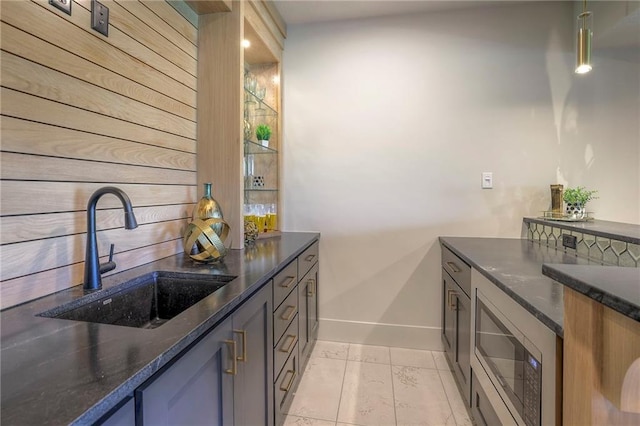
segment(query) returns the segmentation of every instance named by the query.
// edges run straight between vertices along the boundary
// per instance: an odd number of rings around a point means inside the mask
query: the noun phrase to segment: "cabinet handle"
[[[295,282],[295,277],[293,276],[287,276],[285,281],[281,282],[279,285],[280,287],[287,288],[293,283]]]
[[[297,373],[295,370],[287,370],[287,371],[280,385],[280,390],[286,393],[290,390],[296,377]],[[282,384],[286,381],[286,377],[290,372],[291,374],[291,378],[288,383],[286,387],[283,387]]]
[[[461,272],[462,270],[457,264],[451,261],[447,261],[446,264],[452,272],[457,273]]]
[[[280,319],[286,321],[290,321],[296,313],[296,306],[288,305],[287,307],[281,316]]]
[[[311,262],[316,256],[315,254],[308,254],[310,255],[306,256],[304,260],[307,262]]]
[[[297,342],[296,336],[294,335],[287,335],[287,336],[283,342],[283,345],[281,346],[284,346],[284,342],[288,339],[291,339],[287,349],[280,348],[280,351],[284,353],[289,353],[293,348]]]
[[[457,296],[457,292],[454,290],[447,290],[447,302],[449,310],[456,310],[456,304],[454,304],[453,299],[453,298]]]
[[[237,356],[237,360],[243,362],[247,362],[247,334],[246,330],[233,330],[234,332],[242,335],[242,342],[243,348],[242,355],[238,357]]]
[[[236,344],[235,340],[224,340],[224,344],[225,342],[231,348],[232,360],[232,367],[231,369],[227,369],[226,368],[225,373],[235,376],[237,373],[237,357]]]
[[[315,294],[315,280],[313,279],[308,279],[307,282],[308,283],[307,288],[307,296],[309,297],[313,297]]]

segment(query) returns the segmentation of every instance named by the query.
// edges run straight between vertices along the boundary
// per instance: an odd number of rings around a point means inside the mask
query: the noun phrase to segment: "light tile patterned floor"
[[[468,426],[472,424],[443,352],[437,352],[322,341],[318,341],[315,347],[288,413],[284,426],[303,425],[309,426],[388,425],[399,425]]]

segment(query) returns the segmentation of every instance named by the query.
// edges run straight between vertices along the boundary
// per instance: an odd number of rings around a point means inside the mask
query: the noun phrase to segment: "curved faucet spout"
[[[109,193],[118,197],[122,204],[124,209],[124,217],[125,229],[133,229],[138,226],[129,197],[120,188],[107,186],[100,188],[93,193],[89,199],[87,206],[87,238],[84,275],[84,283],[83,287],[85,291],[93,291],[101,289],[102,285],[96,234],[96,209],[98,200],[104,195]]]

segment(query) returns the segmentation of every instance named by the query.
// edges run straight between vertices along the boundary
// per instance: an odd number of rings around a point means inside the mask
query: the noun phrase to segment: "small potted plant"
[[[563,199],[567,203],[566,212],[571,218],[581,219],[585,217],[586,213],[585,205],[591,200],[598,198],[593,194],[597,193],[597,190],[588,190],[585,188],[580,186],[576,188],[569,188],[564,191]]]
[[[262,146],[267,147],[269,146],[269,140],[272,132],[269,126],[264,124],[261,124],[256,127],[256,136],[258,140],[262,145]]]

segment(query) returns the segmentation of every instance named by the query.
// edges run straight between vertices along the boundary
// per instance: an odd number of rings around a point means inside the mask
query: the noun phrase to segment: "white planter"
[[[268,147],[269,145],[269,141],[267,140],[261,140],[259,141],[263,147]]]

